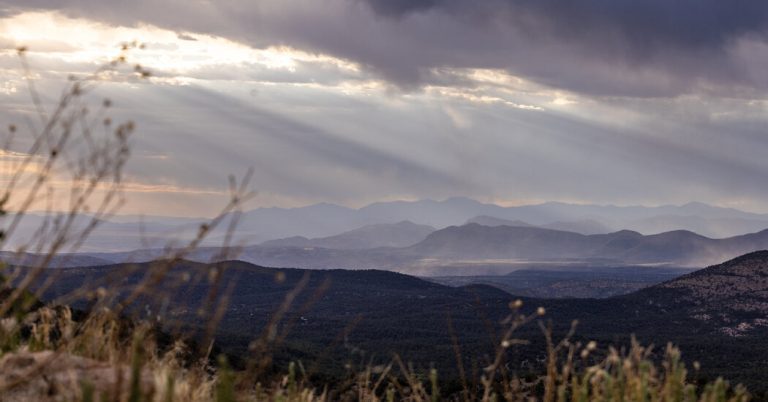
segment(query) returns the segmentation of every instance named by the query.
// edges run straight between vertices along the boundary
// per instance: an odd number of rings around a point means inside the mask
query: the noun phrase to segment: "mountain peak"
[[[450,197],[441,202],[448,204],[469,205],[483,205],[485,204],[472,198],[457,196],[453,196],[455,197]]]
[[[682,205],[680,206],[684,208],[689,207],[704,207],[710,208],[714,207],[710,205],[702,202],[696,201],[692,201]]]
[[[520,220],[510,220],[498,218],[486,215],[480,215],[475,217],[468,220],[465,224],[477,224],[485,226],[510,226],[531,227],[535,226]]]
[[[613,233],[615,235],[625,236],[638,237],[642,237],[644,236],[640,233],[636,231],[624,229],[625,230],[620,230]]]

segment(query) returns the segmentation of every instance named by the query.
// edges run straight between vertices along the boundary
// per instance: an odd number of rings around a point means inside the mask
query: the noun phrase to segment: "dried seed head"
[[[516,310],[521,308],[523,305],[523,301],[519,299],[517,299],[509,303],[510,310],[511,309]]]
[[[538,307],[536,314],[539,316],[544,316],[546,313],[546,311],[544,307]]]
[[[0,321],[0,327],[2,330],[3,334],[8,334],[12,332],[16,327],[18,323],[15,317],[10,317],[9,318],[5,318],[1,320]]]
[[[216,282],[219,276],[219,271],[217,268],[213,268],[209,270],[208,275],[208,279],[210,283]]]

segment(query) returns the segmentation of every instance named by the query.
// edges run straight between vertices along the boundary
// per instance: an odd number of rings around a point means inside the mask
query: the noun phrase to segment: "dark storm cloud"
[[[444,6],[447,2],[443,0],[362,0],[369,4],[376,12],[386,15],[401,16],[409,13],[423,11]]]
[[[417,0],[413,1],[369,0],[358,0],[369,4],[376,12],[385,15],[402,17],[409,14],[434,10],[465,13],[473,9],[487,11],[496,16],[500,10],[512,23],[520,25],[531,24],[525,20],[534,17],[533,22],[555,31],[565,38],[582,37],[597,39],[600,34],[620,35],[636,49],[649,49],[656,46],[664,47],[675,46],[692,49],[700,48],[705,50],[725,45],[729,40],[742,35],[754,33],[763,34],[768,24],[768,3],[748,0],[721,1],[717,0],[647,0],[643,1],[621,0],[596,0],[574,1],[552,0],[493,0],[481,2],[466,0]]]
[[[491,48],[479,55],[478,65],[507,68],[512,72],[531,76],[545,83],[587,93],[610,94],[626,94],[642,96],[669,95],[687,91],[698,81],[749,86],[753,84],[742,67],[743,59],[732,59],[731,48],[738,39],[764,40],[768,24],[768,3],[745,0],[728,1],[708,0],[651,1],[613,0],[564,1],[560,0],[492,0],[480,2],[468,0],[422,0],[412,1],[358,0],[367,4],[382,17],[404,21],[414,17],[423,21],[438,20],[441,15],[472,22],[480,30],[497,34],[476,41],[481,49],[491,42],[499,53],[512,52],[507,59],[495,60]],[[522,48],[507,36],[528,38],[530,49]],[[514,58],[529,58],[533,52],[532,64]],[[545,50],[554,42],[558,44],[549,50]]]
[[[175,0],[126,2],[94,0],[27,0],[0,3],[0,10],[56,9],[69,15],[86,17],[114,24],[129,25],[144,22],[184,32],[207,33],[229,37],[255,46],[286,45],[325,53],[359,62],[368,70],[400,86],[411,88],[433,82],[435,68],[496,68],[555,87],[588,94],[639,96],[670,96],[714,88],[719,91],[763,91],[768,89],[765,69],[751,68],[762,56],[738,48],[739,40],[763,41],[768,25],[768,3],[760,1],[676,0],[596,0],[574,1],[552,0],[328,0],[320,1],[286,0],[195,2]]]

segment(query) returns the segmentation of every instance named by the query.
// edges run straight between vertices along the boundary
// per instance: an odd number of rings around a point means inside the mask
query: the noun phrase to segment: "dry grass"
[[[484,369],[481,392],[444,395],[440,393],[437,371],[433,370],[425,382],[398,358],[386,366],[369,367],[363,370],[343,389],[336,389],[340,384],[312,384],[305,380],[300,365],[291,364],[286,374],[277,378],[256,377],[229,369],[223,357],[215,365],[206,360],[189,360],[189,351],[181,341],[165,348],[158,346],[153,329],[145,323],[130,323],[111,312],[92,313],[82,321],[74,321],[70,309],[42,307],[27,315],[22,323],[9,318],[3,321],[1,337],[4,353],[0,359],[2,400],[28,400],[14,398],[18,395],[28,398],[35,391],[35,400],[187,401],[328,401],[332,400],[383,401],[399,400],[421,402],[447,399],[473,401],[525,401],[533,399],[548,401],[747,401],[749,396],[742,387],[731,388],[721,379],[699,388],[693,384],[676,348],[668,346],[662,364],[654,363],[650,357],[651,350],[634,343],[625,353],[610,347],[606,358],[591,364],[585,364],[598,347],[593,343],[582,345],[571,343],[567,337],[554,343],[545,327],[548,344],[547,371],[537,380],[528,383],[504,370],[504,350],[523,340],[513,339],[514,329],[534,319],[538,315],[525,316],[512,312],[508,329],[499,346],[494,363]],[[3,364],[12,356],[34,356],[34,363],[26,365]],[[59,389],[56,400],[43,393],[50,389]],[[40,385],[41,378],[45,379],[45,386]]]

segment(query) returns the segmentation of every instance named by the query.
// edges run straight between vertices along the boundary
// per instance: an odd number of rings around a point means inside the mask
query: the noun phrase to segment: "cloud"
[[[325,201],[357,205],[381,199],[470,196],[482,199],[522,199],[651,204],[697,200],[725,204],[735,201],[763,209],[768,190],[759,184],[768,172],[764,131],[767,107],[762,100],[768,85],[768,46],[764,42],[759,1],[743,6],[750,16],[711,2],[541,1],[445,1],[281,0],[206,2],[157,1],[31,0],[5,4],[7,10],[52,10],[85,20],[73,20],[73,35],[56,35],[92,44],[91,37],[118,39],[147,32],[150,39],[142,64],[156,64],[154,85],[120,82],[105,83],[98,91],[114,99],[116,118],[132,118],[139,123],[128,177],[148,191],[135,191],[142,205],[171,209],[184,202],[188,214],[202,215],[227,177],[256,167],[255,187],[270,200],[295,204]],[[75,50],[30,53],[33,68],[42,69],[40,87],[43,93],[58,93],[56,83],[66,72],[91,70],[84,44]],[[20,80],[15,93],[0,93],[2,121],[17,121],[28,102]],[[182,196],[152,190],[165,188],[205,193],[204,201],[185,202]],[[19,66],[15,57],[0,55],[0,69],[8,73]],[[199,40],[184,41],[179,32]]]
[[[677,47],[688,50],[702,49],[706,51],[727,45],[732,39],[751,34],[763,35],[768,24],[768,5],[748,0],[738,0],[727,2],[715,0],[648,0],[641,2],[626,0],[587,0],[576,2],[565,2],[557,0],[492,0],[479,3],[468,0],[426,0],[404,1],[378,0],[358,0],[369,5],[379,14],[401,18],[408,15],[435,11],[457,14],[480,14],[484,18],[499,18],[530,31],[549,32],[555,35],[561,40],[574,41],[605,41],[606,36],[617,36],[639,54],[659,48]]]
[[[435,70],[450,68],[496,68],[554,87],[591,95],[612,95],[646,97],[662,97],[697,92],[715,87],[720,91],[743,90],[756,87],[762,94],[767,88],[765,73],[750,67],[765,56],[736,51],[738,43],[764,42],[768,19],[768,3],[745,0],[692,0],[670,1],[592,0],[573,2],[550,0],[491,0],[479,2],[471,0],[282,0],[207,2],[184,2],[176,0],[126,2],[95,0],[25,0],[7,2],[6,10],[52,9],[71,15],[127,26],[146,23],[182,32],[193,32],[224,36],[257,47],[285,45],[350,60],[401,87],[413,89],[429,83]]]
[[[177,36],[178,39],[188,41],[197,41],[197,39],[193,36],[188,34],[182,33],[178,33]]]
[[[730,86],[749,87],[758,84],[763,92],[765,84],[744,70],[753,63],[753,55],[734,54],[733,49],[739,41],[763,41],[768,27],[768,4],[749,1],[723,2],[715,0],[664,1],[594,0],[567,2],[552,0],[493,0],[482,2],[459,0],[392,1],[382,0],[358,0],[368,5],[380,16],[400,25],[420,24],[441,30],[431,47],[419,42],[423,49],[438,49],[426,52],[422,60],[414,60],[413,66],[441,66],[465,63],[460,56],[450,56],[450,48],[438,53],[441,43],[450,47],[459,55],[470,55],[477,67],[505,68],[514,73],[553,86],[587,94],[641,96],[671,96],[699,91],[703,86],[718,86],[721,91]]]
[[[445,5],[446,2],[439,0],[368,0],[367,3],[377,12],[384,15],[400,17],[407,14],[426,11],[435,8],[439,8]]]

